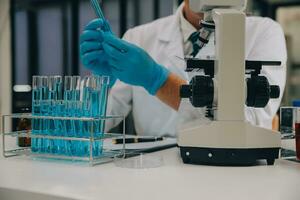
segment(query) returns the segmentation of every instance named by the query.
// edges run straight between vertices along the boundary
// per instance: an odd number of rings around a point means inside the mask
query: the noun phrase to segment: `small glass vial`
[[[286,135],[292,135],[294,133],[295,117],[295,111],[294,107],[290,107],[292,106],[288,107],[281,107],[280,110],[280,130],[281,134],[285,136]]]
[[[298,101],[294,101],[293,104],[295,107],[296,118],[295,121],[295,132],[296,148],[296,154],[297,160],[300,160],[300,100]]]
[[[26,132],[28,135],[28,137],[18,137],[18,143],[19,147],[31,147],[31,139],[29,135],[31,128],[31,121],[29,119],[23,118],[22,120],[21,118],[18,124],[17,131],[26,131]]]

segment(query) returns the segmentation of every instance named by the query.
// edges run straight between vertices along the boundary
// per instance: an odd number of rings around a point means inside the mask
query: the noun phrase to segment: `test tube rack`
[[[59,160],[76,162],[80,162],[87,163],[91,166],[112,161],[116,158],[125,158],[125,120],[124,116],[108,116],[95,118],[87,117],[59,117],[41,116],[37,116],[27,113],[18,113],[20,114],[2,115],[2,141],[3,157],[8,158],[18,156],[23,156],[30,157],[34,159],[45,160]],[[25,130],[11,131],[11,123],[13,119],[17,119],[42,120],[59,120],[67,122],[74,121],[78,121],[83,123],[87,122],[90,123],[90,132],[89,136],[79,137],[71,137],[61,136],[46,135],[43,133],[32,133],[32,130]],[[65,155],[67,154],[60,155],[49,152],[45,152],[41,153],[32,151],[32,147],[20,147],[16,145],[19,137],[25,137],[30,138],[32,142],[34,139],[51,140],[58,140],[62,142],[75,141],[88,143],[89,153],[88,155],[83,156]],[[103,133],[97,136],[94,132],[94,123],[104,123],[110,120],[123,120],[123,132],[118,134],[116,133]],[[101,142],[101,153],[98,155],[94,155],[93,151],[95,142]],[[122,138],[124,142],[117,149],[113,148],[112,139],[119,139]],[[14,141],[15,147],[10,147],[13,139]],[[110,145],[105,145],[106,142]]]

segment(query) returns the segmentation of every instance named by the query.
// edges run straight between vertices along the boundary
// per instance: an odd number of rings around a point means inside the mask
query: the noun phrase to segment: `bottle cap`
[[[293,104],[294,107],[300,107],[300,100],[293,100],[292,104]]]

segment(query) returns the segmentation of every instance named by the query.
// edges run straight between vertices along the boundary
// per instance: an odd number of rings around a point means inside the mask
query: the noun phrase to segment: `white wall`
[[[11,50],[10,43],[10,27],[9,6],[9,0],[0,0],[0,115],[4,114],[8,114],[11,113],[11,59],[10,54]],[[2,126],[1,121],[0,123],[0,129]]]

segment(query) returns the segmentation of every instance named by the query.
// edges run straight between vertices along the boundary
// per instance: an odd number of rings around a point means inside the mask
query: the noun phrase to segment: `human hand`
[[[117,79],[113,75],[109,66],[108,65],[108,60],[109,58],[103,49],[102,42],[103,44],[103,38],[101,32],[102,31],[108,34],[112,35],[109,29],[109,25],[107,21],[100,19],[94,19],[88,23],[80,37],[80,57],[83,64],[87,69],[91,70],[93,74],[99,75],[110,76],[110,86],[112,87]]]
[[[103,49],[106,54],[110,59],[107,60],[110,67],[110,70],[115,77],[128,84],[144,87],[150,94],[155,95],[165,82],[169,75],[169,71],[165,67],[160,65],[155,62],[147,52],[140,48],[135,45],[118,38],[113,35],[106,32],[100,31],[102,36],[103,43],[102,44]]]

